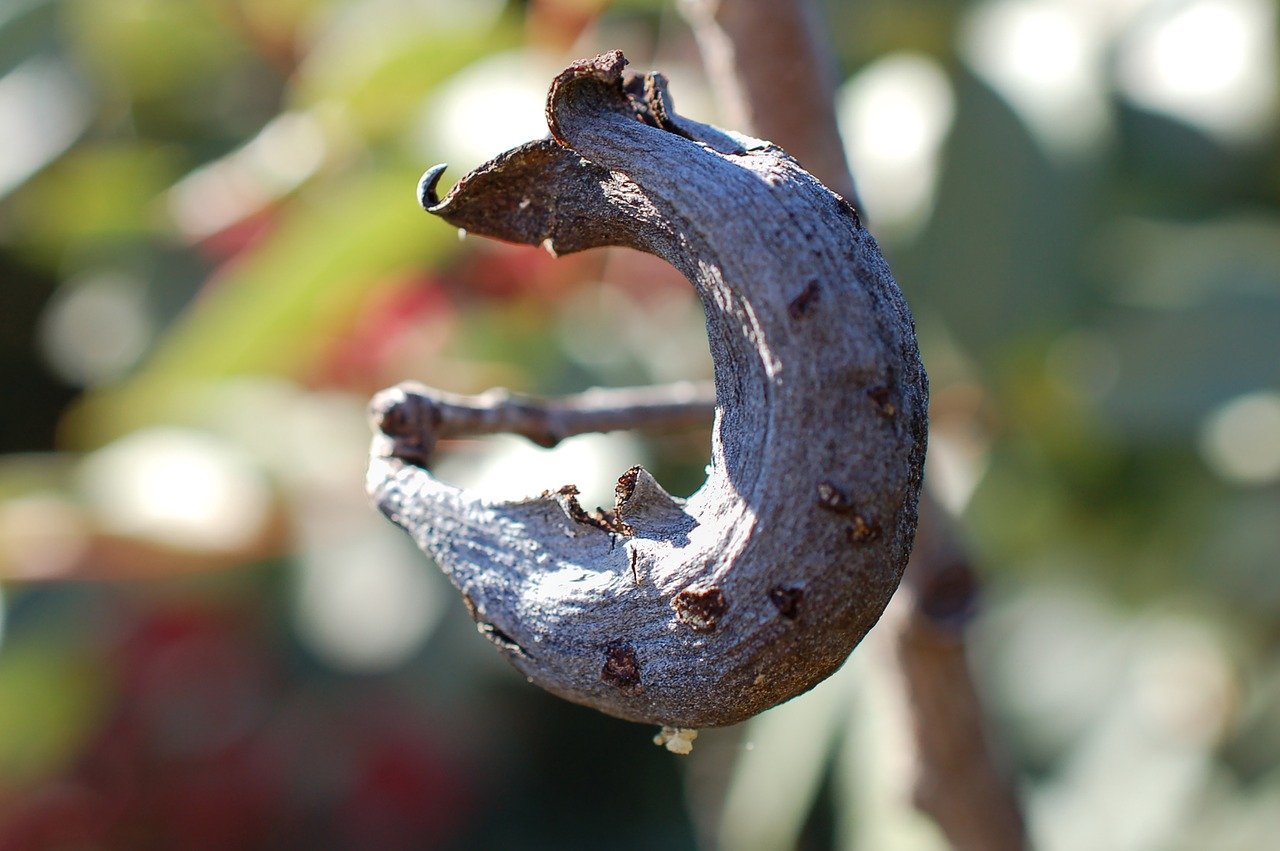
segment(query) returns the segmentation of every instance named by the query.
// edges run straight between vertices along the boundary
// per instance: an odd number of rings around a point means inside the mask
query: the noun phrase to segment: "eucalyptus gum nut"
[[[442,200],[436,194],[440,166],[425,174],[418,196],[430,212],[465,231],[566,253],[603,245],[629,246],[665,258],[694,284],[706,311],[717,398],[710,471],[704,486],[686,501],[673,498],[641,467],[623,473],[614,509],[589,515],[576,503],[575,490],[553,482],[540,498],[490,503],[435,479],[425,466],[437,430],[450,413],[431,390],[399,387],[376,396],[368,491],[382,512],[406,530],[457,586],[482,631],[529,680],[556,694],[621,718],[683,729],[734,724],[811,688],[836,670],[879,617],[902,576],[913,542],[926,439],[927,384],[909,311],[876,245],[849,206],[776,146],[684,120],[673,112],[661,77],[623,74],[624,58],[616,51],[570,65],[552,84],[546,111],[552,136],[511,150],[463,177]]]

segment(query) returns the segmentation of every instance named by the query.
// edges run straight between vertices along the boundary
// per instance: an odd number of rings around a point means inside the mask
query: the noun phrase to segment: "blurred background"
[[[362,490],[370,393],[406,378],[465,393],[497,385],[540,394],[710,375],[701,312],[688,284],[660,261],[620,250],[563,257],[461,236],[416,207],[413,188],[424,166],[448,161],[452,179],[510,146],[542,135],[545,86],[567,60],[620,46],[637,68],[665,70],[682,113],[718,120],[691,34],[671,1],[645,0],[0,0],[0,820],[0,848],[677,848],[938,849],[939,834],[898,795],[904,719],[864,652],[815,692],[734,729],[705,732],[687,759],[653,747],[651,729],[605,718],[529,687],[478,634],[452,588],[400,533],[369,509]],[[1035,842],[1044,849],[1271,849],[1280,830],[1280,38],[1272,0],[829,0],[824,5],[840,70],[839,119],[868,216],[914,309],[933,390],[929,486],[960,523],[986,587],[969,649],[1000,749],[1017,777]],[[521,495],[572,482],[606,505],[619,472],[644,462],[674,494],[701,484],[709,440],[706,430],[650,439],[624,434],[577,438],[548,453],[514,438],[452,442],[440,452],[440,476],[460,484]]]

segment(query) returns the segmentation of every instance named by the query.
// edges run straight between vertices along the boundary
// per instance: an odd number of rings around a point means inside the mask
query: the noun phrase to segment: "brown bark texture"
[[[513,503],[488,503],[437,480],[427,468],[438,426],[457,418],[437,395],[409,385],[383,392],[374,402],[375,437],[367,487],[378,508],[412,535],[458,587],[483,633],[532,681],[559,695],[619,717],[681,729],[733,724],[807,690],[835,671],[880,615],[902,576],[914,536],[926,433],[927,390],[909,311],[875,243],[845,200],[822,185],[777,146],[679,118],[660,75],[624,74],[625,59],[616,51],[570,65],[551,85],[547,111],[551,137],[518,147],[463,177],[443,199],[437,198],[438,167],[425,175],[419,194],[430,212],[471,233],[545,247],[555,255],[608,244],[632,247],[664,258],[691,280],[705,307],[717,398],[710,473],[704,486],[686,501],[673,498],[641,467],[621,474],[614,507],[588,512],[578,504],[574,486],[555,483],[540,497]]]
[[[872,640],[884,642],[896,667],[896,679],[911,717],[914,804],[933,818],[952,846],[963,851],[1015,851],[1029,846],[1020,805],[1007,771],[994,749],[967,657],[964,630],[976,610],[978,579],[955,527],[941,506],[922,494],[920,530],[902,585]],[[814,0],[780,3],[769,0],[682,0],[682,7],[696,34],[718,100],[728,113],[745,117],[744,130],[766,137],[794,153],[814,174],[831,186],[844,188],[852,204],[858,205],[836,125],[830,57]],[[807,81],[808,97],[796,97],[792,91],[796,80]]]

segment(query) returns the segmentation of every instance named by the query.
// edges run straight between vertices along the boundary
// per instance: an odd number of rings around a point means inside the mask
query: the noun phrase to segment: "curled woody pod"
[[[631,247],[663,257],[692,281],[704,305],[716,381],[711,468],[705,485],[686,501],[672,497],[641,467],[623,473],[612,510],[587,513],[571,485],[519,502],[489,503],[436,479],[426,468],[435,439],[452,434],[514,430],[547,444],[587,427],[616,428],[628,424],[627,391],[606,391],[542,405],[500,394],[467,399],[407,384],[380,393],[372,404],[375,432],[367,489],[383,513],[410,533],[458,587],[481,630],[532,683],[617,717],[680,729],[733,724],[812,688],[836,670],[877,619],[897,586],[912,547],[926,438],[927,386],[908,309],[875,243],[852,208],[775,146],[683,119],[674,113],[661,76],[624,73],[625,58],[616,51],[573,64],[553,81],[546,107],[551,136],[505,153],[463,178],[442,200],[435,195],[440,167],[426,174],[418,192],[428,211],[473,234],[544,247],[556,255],[609,244]],[[647,399],[630,410],[640,420],[681,410],[681,401]]]

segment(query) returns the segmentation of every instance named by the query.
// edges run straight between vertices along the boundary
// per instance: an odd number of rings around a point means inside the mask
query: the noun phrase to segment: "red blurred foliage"
[[[420,723],[403,716],[398,708],[389,706],[363,712],[359,722],[346,727],[353,756],[351,763],[354,769],[346,797],[337,813],[337,828],[352,847],[361,846],[383,849],[420,848],[425,837],[444,838],[464,825],[473,805],[465,786],[458,783],[458,771],[441,759],[440,748],[425,735]]]
[[[480,301],[505,301],[517,298],[532,299],[542,303],[553,304],[561,300],[585,280],[598,280],[608,253],[602,248],[555,258],[540,248],[487,241],[465,254],[449,276],[450,291],[460,303]]]
[[[464,826],[472,808],[471,782],[458,757],[439,744],[423,711],[382,690],[348,704],[351,692],[319,693],[304,691],[302,676],[293,676],[262,625],[243,611],[184,606],[145,613],[131,622],[121,638],[103,657],[116,694],[103,723],[64,774],[7,802],[0,814],[0,851],[70,848],[136,849],[421,848],[440,844]]]
[[[460,307],[477,303],[523,301],[551,309],[584,281],[598,278],[606,253],[594,251],[562,259],[553,258],[544,251],[528,247],[486,243],[466,253],[452,269],[442,276],[422,274],[380,289],[384,294],[367,300],[349,333],[334,342],[325,359],[310,376],[312,386],[336,386],[367,394],[416,372],[446,345]]]
[[[423,276],[388,287],[381,296],[367,299],[364,308],[347,335],[335,341],[324,360],[314,372],[310,382],[318,386],[337,386],[368,394],[386,383],[385,376],[399,352],[411,348],[415,356],[428,357],[442,347],[451,333],[455,315],[452,302],[436,278]]]
[[[220,267],[234,262],[236,258],[258,245],[267,236],[274,231],[279,219],[283,206],[277,203],[269,205],[202,239],[195,246],[201,256]]]

